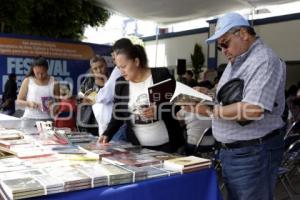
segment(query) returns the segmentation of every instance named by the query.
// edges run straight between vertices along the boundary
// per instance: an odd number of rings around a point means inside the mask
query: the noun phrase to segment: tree
[[[96,4],[94,0],[8,0],[0,0],[0,14],[1,32],[6,33],[25,34],[37,36],[45,36],[53,38],[65,38],[78,40],[83,38],[84,28],[89,25],[93,27],[95,26],[104,25],[110,16],[110,13]]]
[[[199,75],[199,74],[202,70],[200,69],[202,68],[205,61],[205,59],[204,55],[202,51],[202,46],[197,43],[196,43],[194,47],[194,53],[192,54],[191,55],[192,66],[194,75],[195,75],[195,80],[198,81]]]

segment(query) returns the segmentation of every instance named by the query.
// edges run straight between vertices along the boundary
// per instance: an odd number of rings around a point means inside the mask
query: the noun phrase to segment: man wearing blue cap
[[[263,42],[256,34],[254,30],[249,24],[247,20],[237,13],[228,13],[218,19],[215,34],[207,39],[207,43],[216,42],[217,47],[225,55],[229,62],[219,82],[217,90],[217,97],[223,86],[233,79],[238,80],[244,88],[241,91],[240,100],[226,104],[221,99],[217,99],[219,104],[212,108],[201,104],[185,109],[202,114],[206,114],[212,118],[212,123],[213,135],[220,144],[220,158],[222,165],[222,170],[224,179],[230,200],[241,199],[245,200],[272,199],[275,187],[278,168],[282,160],[283,146],[282,128],[284,123],[281,117],[284,109],[284,94],[286,67],[284,62],[267,46]],[[225,90],[229,91],[229,87]]]

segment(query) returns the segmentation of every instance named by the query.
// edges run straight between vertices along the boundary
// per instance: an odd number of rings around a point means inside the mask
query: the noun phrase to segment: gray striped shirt
[[[284,95],[286,72],[286,65],[272,50],[263,43],[261,39],[257,38],[248,51],[236,58],[233,64],[229,63],[226,68],[222,76],[218,85],[217,92],[225,83],[234,78],[239,78],[244,80],[244,84],[243,98],[242,102],[246,102],[255,105],[261,106],[265,110],[264,115],[260,120],[256,120],[247,125],[243,126],[239,125],[235,120],[214,119],[212,122],[213,134],[218,141],[225,143],[229,143],[242,140],[247,140],[259,138],[284,125],[281,116],[284,110],[285,99]]]

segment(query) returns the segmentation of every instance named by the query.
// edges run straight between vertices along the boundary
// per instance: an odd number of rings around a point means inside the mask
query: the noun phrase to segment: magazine
[[[175,81],[171,79],[168,79],[161,82],[157,83],[153,85],[148,88],[149,99],[151,103],[155,103],[156,105],[167,102],[175,103],[179,104],[182,103],[197,102],[210,105],[213,105],[213,98],[190,87],[184,84],[177,81]]]

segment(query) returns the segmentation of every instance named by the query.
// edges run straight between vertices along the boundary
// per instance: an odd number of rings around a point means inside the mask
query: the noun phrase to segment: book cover
[[[175,81],[171,79],[168,79],[161,82],[157,83],[153,85],[148,88],[149,98],[150,102],[158,104],[163,103],[169,102],[176,103],[200,102],[203,103],[213,105],[213,98],[196,90],[184,84],[177,81]]]
[[[162,103],[169,102],[173,95],[175,91],[176,85],[176,81],[175,81],[172,79],[168,79],[161,82],[154,84],[148,88],[149,99],[150,103],[154,103],[157,105],[161,104]]]
[[[51,111],[49,109],[51,105],[54,101],[54,98],[50,96],[44,96],[42,97],[41,98],[42,104],[42,108],[41,108],[43,112],[47,112]]]
[[[188,157],[183,157],[167,160],[164,161],[164,167],[172,169],[183,169],[190,166],[204,164],[209,164],[211,161],[209,159],[201,158],[194,156],[186,156]]]

